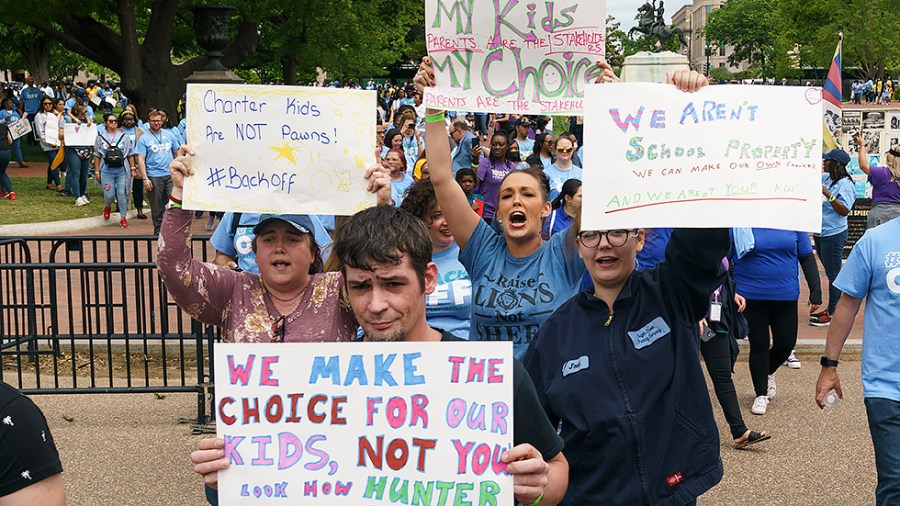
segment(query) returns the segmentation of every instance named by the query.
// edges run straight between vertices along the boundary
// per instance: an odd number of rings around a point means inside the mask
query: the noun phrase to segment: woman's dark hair
[[[472,176],[477,184],[477,176],[474,170],[467,167],[463,167],[458,170],[455,177],[456,180],[459,184],[464,176]]]
[[[828,159],[827,164],[828,172],[832,182],[831,185],[832,187],[839,182],[842,178],[850,178],[852,181],[852,178],[847,170],[847,166],[838,162],[834,160]]]
[[[111,117],[117,120],[118,123],[118,119],[115,114],[108,112],[107,112],[103,114],[103,119],[104,123],[108,121]]]
[[[393,138],[398,136],[402,136],[401,132],[397,129],[393,129],[388,132],[385,135],[384,145],[391,149],[392,149],[392,144]]]
[[[430,179],[422,179],[417,181],[408,189],[400,208],[425,222],[428,218],[428,214],[433,210],[437,201],[433,183]]]
[[[375,264],[400,264],[405,255],[409,260],[424,291],[424,272],[432,257],[432,243],[426,226],[422,220],[405,211],[389,206],[374,206],[355,214],[338,230],[335,238],[334,251],[340,262],[342,272],[346,275],[346,267],[368,270],[372,270]]]
[[[13,102],[12,98],[8,96],[0,100],[0,107],[1,107],[5,108],[8,101],[9,102]]]
[[[508,144],[507,155],[506,159],[512,162],[517,165],[522,162],[521,153],[519,150],[518,142],[515,140],[510,140]],[[516,156],[513,156],[511,148],[514,144],[517,147],[516,151]]]
[[[500,137],[506,141],[507,149],[507,153],[505,154],[503,159],[498,160],[494,160],[493,155],[493,149],[490,150],[488,157],[491,162],[497,162],[506,161],[506,157],[508,154],[508,147],[510,143],[509,136],[505,132],[501,131],[495,131],[491,137],[491,143],[493,143],[494,138]]]
[[[308,234],[303,234],[308,238],[310,246],[310,250],[313,256],[313,261],[309,268],[308,274],[312,275],[317,273],[324,272],[324,263],[321,255],[321,251],[316,241],[314,234],[310,233]],[[257,252],[257,236],[254,236],[251,242],[251,248],[254,254]]]
[[[564,204],[566,196],[573,198],[582,185],[582,181],[575,179],[568,179],[562,186],[559,194],[552,202],[552,207],[555,209],[559,208]]]

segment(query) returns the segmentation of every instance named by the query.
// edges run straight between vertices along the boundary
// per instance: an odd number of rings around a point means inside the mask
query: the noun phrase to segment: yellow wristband
[[[534,506],[538,505],[541,500],[543,496],[543,490],[540,495],[531,503],[528,505],[526,506]]]
[[[829,203],[833,202],[837,199],[836,198],[833,194],[828,200]]]

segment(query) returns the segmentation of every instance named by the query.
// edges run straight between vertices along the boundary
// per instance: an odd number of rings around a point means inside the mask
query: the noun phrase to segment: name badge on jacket
[[[670,329],[666,322],[660,317],[658,317],[637,331],[629,331],[628,334],[632,341],[636,349],[641,349],[650,345],[662,337],[670,333]]]
[[[577,359],[571,360],[567,362],[563,365],[562,372],[563,377],[570,375],[585,369],[589,368],[589,357],[585,355]]]

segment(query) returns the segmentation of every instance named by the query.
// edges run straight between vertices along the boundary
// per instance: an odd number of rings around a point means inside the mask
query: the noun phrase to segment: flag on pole
[[[841,119],[842,97],[842,67],[841,63],[842,55],[842,40],[839,40],[829,71],[822,90],[824,131],[823,149],[827,151],[841,146],[841,131],[842,123]]]

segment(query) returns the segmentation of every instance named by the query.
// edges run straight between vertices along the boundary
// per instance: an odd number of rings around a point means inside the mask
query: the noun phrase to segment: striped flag
[[[842,40],[839,40],[822,92],[823,104],[823,129],[824,127],[823,150],[827,151],[841,146],[841,139],[842,77],[841,73],[842,67],[841,63],[842,55]]]

